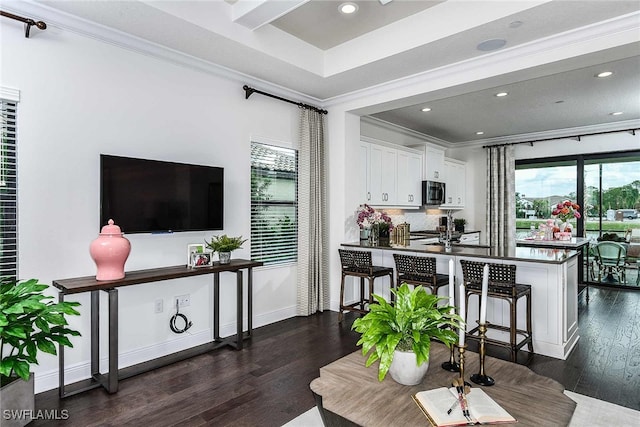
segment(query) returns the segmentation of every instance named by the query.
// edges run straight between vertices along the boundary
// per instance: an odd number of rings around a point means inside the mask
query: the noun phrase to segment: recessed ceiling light
[[[506,40],[502,39],[492,39],[484,41],[477,45],[477,49],[481,51],[491,51],[496,50],[501,48],[506,45]]]
[[[483,131],[480,131],[476,132],[476,135],[482,135],[485,133]]]
[[[624,113],[622,112],[613,112],[609,114],[613,116],[621,115]]]
[[[427,107],[423,108],[422,107],[421,111],[426,112],[432,111],[431,110],[431,108]]]
[[[606,71],[604,72],[603,72],[596,74],[596,77],[601,78],[608,77],[612,75],[614,73],[610,71]]]
[[[508,92],[500,92],[495,94],[496,97],[504,97],[508,95]]]
[[[350,2],[348,2],[340,4],[339,9],[341,13],[346,14],[350,14],[355,13],[358,9],[358,5],[354,3]]]

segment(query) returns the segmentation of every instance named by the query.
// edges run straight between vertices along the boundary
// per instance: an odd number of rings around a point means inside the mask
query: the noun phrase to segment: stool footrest
[[[510,342],[499,340],[485,336],[485,343],[491,344],[511,349],[514,351],[518,351],[525,345],[532,342],[532,337],[526,330],[516,329],[516,335],[521,335],[524,337],[521,341],[517,342],[512,346]],[[479,327],[476,327],[466,333],[466,338],[475,341],[480,341],[479,331]],[[510,332],[510,328],[505,326],[486,324],[487,329],[499,330],[505,332]]]

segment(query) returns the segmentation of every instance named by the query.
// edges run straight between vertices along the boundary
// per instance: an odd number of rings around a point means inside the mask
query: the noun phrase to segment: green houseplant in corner
[[[38,351],[56,355],[56,343],[64,346],[73,347],[68,337],[81,335],[76,331],[68,328],[65,315],[80,315],[73,307],[81,305],[76,302],[52,303],[53,297],[42,294],[48,285],[38,283],[37,279],[22,281],[7,277],[0,278],[0,391],[0,397],[2,409],[34,409],[33,375],[30,371],[30,365],[38,363],[37,358]],[[29,416],[19,419],[26,424],[30,421]],[[26,402],[19,401],[18,397],[26,398]]]
[[[437,339],[449,347],[457,341],[457,334],[453,331],[459,328],[462,320],[455,312],[451,306],[445,305],[438,306],[439,301],[449,299],[429,294],[419,285],[412,290],[405,282],[399,288],[391,290],[396,296],[394,305],[390,304],[382,297],[374,294],[374,298],[379,304],[372,304],[368,313],[354,321],[352,328],[362,334],[357,344],[362,346],[363,355],[370,354],[366,362],[367,368],[379,359],[378,378],[381,382],[389,371],[393,379],[402,384],[413,385],[420,383],[427,372],[431,339]],[[399,370],[405,359],[410,359],[409,369],[417,368],[417,372],[407,373]]]
[[[220,264],[228,264],[230,261],[231,252],[242,247],[243,243],[247,241],[247,239],[243,239],[242,236],[230,237],[225,234],[218,236],[213,236],[210,241],[205,241],[205,245],[214,252],[218,252]]]

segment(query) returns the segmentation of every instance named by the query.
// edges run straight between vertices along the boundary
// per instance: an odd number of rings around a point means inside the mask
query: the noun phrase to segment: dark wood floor
[[[347,315],[343,324],[339,326],[336,312],[327,312],[304,318],[294,318],[256,329],[252,341],[241,351],[222,349],[121,381],[119,393],[112,395],[98,389],[60,400],[56,389],[36,395],[36,410],[68,409],[69,418],[64,421],[35,420],[29,426],[197,426],[204,425],[227,426],[281,426],[315,405],[308,383],[318,376],[320,367],[355,350],[358,337],[350,328],[355,316]],[[591,287],[591,300],[587,306],[580,297],[579,315],[581,340],[567,361],[535,355],[528,365],[536,372],[556,379],[569,390],[640,410],[640,292]],[[509,360],[502,350],[490,348],[488,354]]]

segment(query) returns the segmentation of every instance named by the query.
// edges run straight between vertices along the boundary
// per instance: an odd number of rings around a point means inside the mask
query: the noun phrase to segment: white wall
[[[152,58],[53,27],[29,39],[25,38],[20,26],[2,26],[1,86],[18,89],[20,93],[18,125],[19,187],[19,274],[21,278],[37,278],[46,284],[53,280],[95,274],[95,266],[89,255],[88,246],[99,233],[99,157],[102,153],[225,167],[225,229],[221,232],[194,232],[165,235],[126,235],[133,247],[125,269],[130,270],[185,264],[187,243],[202,243],[214,233],[250,236],[250,140],[252,135],[288,142],[297,140],[297,108],[257,95],[245,101],[241,82],[228,80]],[[120,364],[124,366],[204,342],[211,338],[211,275],[120,289]],[[254,325],[258,326],[296,315],[295,266],[261,269],[254,272]],[[79,329],[84,337],[72,340],[76,348],[66,352],[69,382],[88,377],[89,343],[88,294],[72,298],[82,303],[82,317],[70,319],[73,328]],[[222,274],[221,330],[224,336],[235,331],[235,276]],[[191,294],[191,306],[182,310],[195,325],[184,335],[172,334],[168,324],[173,296]],[[36,367],[36,392],[57,387],[57,358],[42,354]],[[232,256],[250,258],[248,242]],[[155,299],[164,300],[164,313],[154,314]],[[103,341],[102,353],[106,356],[106,341]]]

